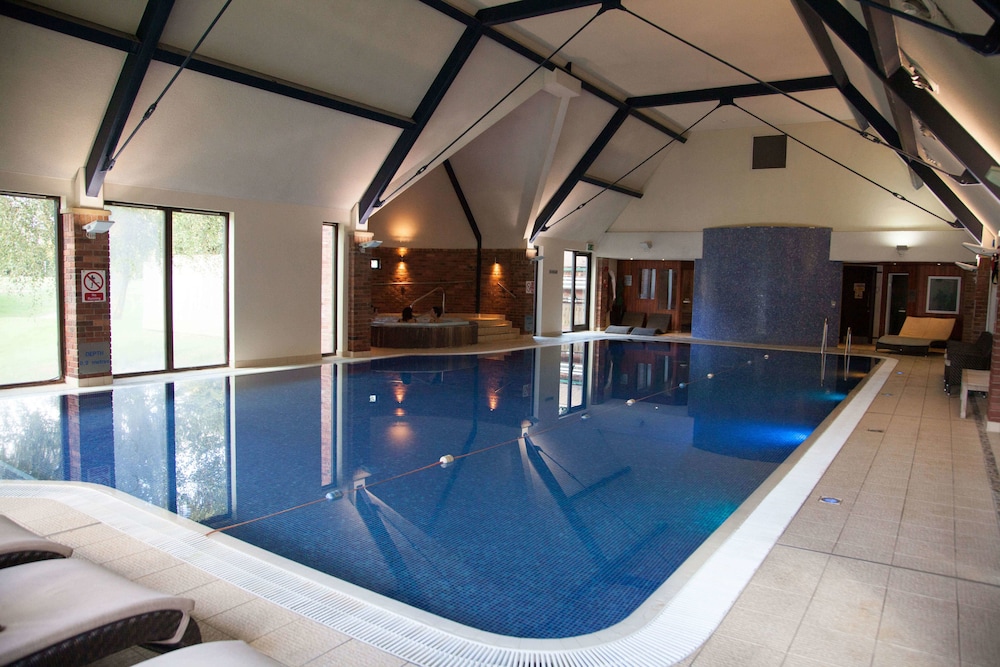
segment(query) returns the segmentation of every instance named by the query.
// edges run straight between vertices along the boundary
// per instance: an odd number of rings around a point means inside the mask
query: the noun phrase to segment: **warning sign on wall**
[[[82,301],[90,303],[107,301],[107,290],[106,273],[102,270],[81,270]]]

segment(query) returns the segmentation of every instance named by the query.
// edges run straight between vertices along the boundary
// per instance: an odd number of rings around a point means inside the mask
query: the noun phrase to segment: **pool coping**
[[[208,535],[210,529],[107,487],[79,482],[0,481],[0,496],[42,497],[61,501],[130,536],[261,597],[392,654],[418,664],[449,665],[618,665],[671,664],[691,654],[712,634],[874,400],[897,363],[894,359],[868,354],[881,362],[790,459],[783,464],[691,558],[624,622],[595,633],[566,639],[523,639],[479,631],[415,609],[222,534]]]

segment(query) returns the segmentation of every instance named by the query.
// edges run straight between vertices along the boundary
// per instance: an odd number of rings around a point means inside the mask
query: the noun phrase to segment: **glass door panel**
[[[57,241],[57,200],[49,198],[0,195],[0,341],[0,385],[50,381],[61,378],[61,359]]]
[[[173,368],[186,368],[223,365],[227,360],[227,312],[226,249],[227,221],[225,215],[182,212],[175,212],[171,217],[171,287],[173,354]]]
[[[337,228],[335,224],[324,223],[322,230],[321,306],[321,354],[326,355],[334,354],[336,350],[337,309],[336,290],[337,260]]]
[[[589,329],[590,279],[589,267],[590,263],[590,254],[574,251],[564,251],[562,317],[562,328],[564,332],[585,330]]]
[[[159,371],[167,369],[166,350],[166,304],[164,262],[165,213],[161,210],[118,206],[108,206],[115,224],[109,232],[110,254],[110,289],[112,332],[112,371],[115,375]]]

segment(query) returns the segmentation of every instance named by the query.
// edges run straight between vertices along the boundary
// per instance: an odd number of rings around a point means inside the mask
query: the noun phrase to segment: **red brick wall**
[[[476,313],[476,273],[477,253],[476,249],[410,249],[381,247],[370,251],[370,257],[381,259],[381,269],[371,270],[371,305],[381,314],[398,314],[415,300],[420,299],[413,310],[419,314],[430,311],[432,306],[441,304],[441,291],[419,299],[436,288],[444,289],[446,311],[450,313]],[[535,263],[528,260],[523,249],[483,249],[481,255],[479,314],[504,314],[511,321],[513,326],[524,330],[525,316],[533,314],[534,294],[527,294],[527,282],[535,280]]]
[[[962,304],[961,308],[962,320],[965,324],[962,331],[962,340],[966,342],[974,342],[986,327],[988,300],[991,277],[991,262],[987,260],[982,260],[977,271],[967,273],[963,276],[962,287]]]
[[[370,332],[373,315],[372,292],[372,270],[370,266],[371,254],[363,253],[353,239],[353,233],[346,254],[348,264],[346,274],[347,281],[346,292],[348,301],[346,329],[348,353],[366,352],[371,350]]]
[[[108,220],[108,213],[103,211],[85,212],[74,211],[62,214],[64,266],[64,288],[65,373],[68,378],[81,378],[80,346],[90,343],[106,343],[110,349],[111,334],[109,245],[108,234],[98,234],[92,239],[87,238],[83,225],[96,220]],[[81,270],[104,270],[107,281],[105,302],[82,303]]]

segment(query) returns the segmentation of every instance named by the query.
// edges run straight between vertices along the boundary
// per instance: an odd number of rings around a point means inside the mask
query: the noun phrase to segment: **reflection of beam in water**
[[[541,456],[541,448],[533,444],[530,437],[526,435],[523,439],[525,443],[524,450],[533,468],[559,506],[573,530],[594,561],[598,563],[603,563],[605,558],[597,541],[575,507],[572,499],[563,490],[560,484]]]
[[[405,590],[410,587],[413,576],[397,546],[382,520],[382,509],[384,505],[364,489],[360,488],[355,495],[355,506],[372,539],[382,556],[390,572],[396,581],[398,590]]]

